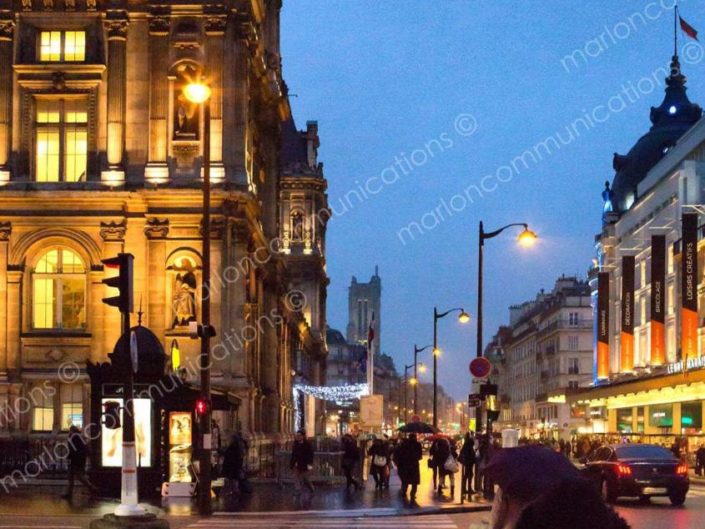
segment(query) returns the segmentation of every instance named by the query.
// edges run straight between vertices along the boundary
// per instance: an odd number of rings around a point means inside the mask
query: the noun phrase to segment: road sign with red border
[[[470,363],[469,368],[470,372],[474,377],[479,378],[484,378],[488,377],[491,373],[492,368],[491,364],[487,358],[483,357],[478,357],[473,359]]]

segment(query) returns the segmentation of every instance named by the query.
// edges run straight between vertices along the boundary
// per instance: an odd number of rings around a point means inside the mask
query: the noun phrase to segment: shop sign
[[[667,365],[667,373],[671,374],[683,372],[684,366],[687,371],[695,369],[700,369],[705,368],[705,356],[700,356],[702,357],[697,357],[688,359],[687,362],[682,360],[678,362],[672,363]]]

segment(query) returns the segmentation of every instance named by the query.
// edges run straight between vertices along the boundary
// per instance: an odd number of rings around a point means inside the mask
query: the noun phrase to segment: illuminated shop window
[[[81,62],[85,61],[86,40],[84,31],[42,31],[40,34],[39,59],[43,62]]]
[[[74,182],[85,181],[87,164],[88,140],[87,124],[88,116],[86,101],[82,99],[65,100],[61,99],[38,99],[36,103],[35,142],[35,179],[39,182]]]
[[[34,270],[32,280],[32,304],[33,328],[38,329],[85,329],[85,295],[86,285],[85,268],[79,257],[73,251],[63,248],[55,248],[46,252],[39,260]]]

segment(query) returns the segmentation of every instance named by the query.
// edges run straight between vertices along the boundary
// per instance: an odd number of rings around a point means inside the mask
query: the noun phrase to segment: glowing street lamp
[[[459,312],[458,321],[464,324],[470,321],[470,315],[462,308],[454,308],[444,312],[439,313],[437,308],[434,306],[433,344],[433,426],[437,428],[437,360],[441,353],[437,343],[437,324],[438,320],[453,312]]]
[[[202,326],[204,330],[201,336],[200,370],[201,378],[201,391],[205,400],[209,403],[211,390],[210,375],[210,337],[215,334],[210,324],[210,223],[210,197],[211,193],[210,176],[210,103],[211,89],[205,82],[191,82],[184,86],[182,91],[185,98],[192,103],[200,105],[203,113],[204,122],[203,141],[203,215],[202,246],[202,279],[201,300]],[[200,457],[198,506],[200,514],[205,515],[211,514],[211,450],[203,449]],[[211,405],[203,416],[200,430],[203,436],[203,447],[210,445],[211,429]]]
[[[483,336],[483,257],[485,240],[493,238],[497,236],[510,227],[522,227],[523,229],[517,239],[518,244],[525,248],[532,247],[536,242],[538,238],[537,234],[529,228],[528,223],[511,223],[491,232],[485,232],[483,222],[480,221],[479,226],[478,249],[478,273],[477,296],[477,342],[476,355],[478,358],[482,356]],[[481,408],[477,406],[475,415],[476,417],[476,433],[479,434],[482,430],[482,423]]]

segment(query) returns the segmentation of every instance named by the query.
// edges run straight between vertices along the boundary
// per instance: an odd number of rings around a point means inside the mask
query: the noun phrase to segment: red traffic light
[[[208,404],[205,398],[199,398],[196,402],[195,407],[195,411],[198,416],[205,416],[208,410]]]

